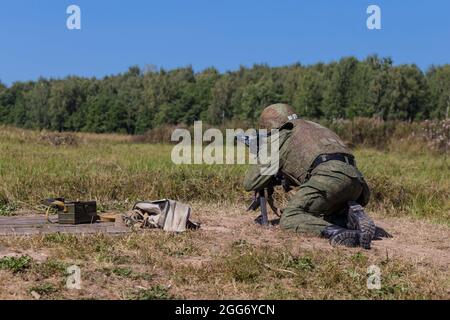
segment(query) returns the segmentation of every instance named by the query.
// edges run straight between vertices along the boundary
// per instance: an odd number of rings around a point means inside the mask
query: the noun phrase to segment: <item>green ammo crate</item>
[[[58,222],[61,224],[76,224],[91,223],[96,222],[98,218],[97,214],[96,201],[70,201],[65,203],[65,207],[63,211],[59,211],[58,216]]]

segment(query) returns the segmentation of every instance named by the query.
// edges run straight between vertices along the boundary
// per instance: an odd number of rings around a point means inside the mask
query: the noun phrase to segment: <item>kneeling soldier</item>
[[[372,239],[381,236],[389,236],[384,230],[376,227],[372,219],[364,213],[363,207],[369,202],[370,192],[368,186],[356,165],[353,153],[334,132],[316,123],[297,118],[295,112],[291,106],[284,104],[274,104],[264,109],[260,118],[260,129],[278,129],[277,136],[271,138],[278,139],[279,149],[279,169],[278,176],[282,175],[291,185],[299,186],[299,190],[291,199],[281,215],[280,224],[283,229],[291,230],[301,233],[315,234],[330,239],[331,245],[360,246],[369,250]],[[273,185],[275,176],[261,174],[267,165],[254,165],[247,173],[244,182],[244,186],[247,191],[254,191],[261,190]]]

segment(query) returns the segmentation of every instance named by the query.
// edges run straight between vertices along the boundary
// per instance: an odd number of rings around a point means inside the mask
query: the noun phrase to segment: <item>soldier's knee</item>
[[[280,227],[285,230],[296,230],[298,226],[298,215],[303,214],[305,213],[300,209],[298,208],[291,208],[287,207],[289,208],[284,209],[282,216],[281,214],[280,223]]]
[[[280,219],[280,225],[281,229],[287,230],[289,229],[289,225],[287,220],[283,214]]]
[[[331,224],[321,218],[310,213],[306,212],[301,208],[289,208],[289,207],[284,210],[282,215],[280,219],[280,227],[285,230],[290,230],[299,233],[309,234],[314,235],[319,235],[324,228]]]

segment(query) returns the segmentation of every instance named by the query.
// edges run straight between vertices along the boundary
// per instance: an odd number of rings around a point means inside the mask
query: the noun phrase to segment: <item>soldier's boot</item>
[[[348,247],[356,247],[360,245],[361,233],[359,230],[350,230],[336,225],[332,225],[326,227],[321,233],[322,237],[329,239],[332,246],[342,245]]]
[[[360,237],[360,246],[366,249],[371,249],[371,242],[375,237],[376,230],[376,226],[374,222],[364,211],[362,206],[355,202],[349,202],[348,217],[348,223],[347,227],[352,230],[357,230],[361,232]]]
[[[373,240],[381,240],[383,238],[392,238],[393,236],[387,232],[387,231],[380,227],[376,226],[375,234]]]

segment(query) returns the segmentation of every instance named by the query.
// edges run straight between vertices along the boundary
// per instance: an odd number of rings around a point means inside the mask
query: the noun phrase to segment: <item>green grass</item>
[[[1,247],[17,250],[45,251],[49,259],[39,263],[26,256],[0,258],[1,278],[24,284],[42,296],[73,298],[73,293],[64,288],[67,266],[75,264],[82,269],[83,290],[78,297],[89,298],[97,297],[135,299],[206,298],[311,299],[424,299],[429,298],[448,299],[448,273],[442,272],[435,266],[424,268],[403,259],[343,250],[304,249],[298,250],[298,238],[285,236],[280,232],[273,232],[274,241],[257,244],[251,242],[259,236],[241,228],[236,235],[244,233],[243,238],[224,239],[214,232],[191,232],[175,235],[162,232],[138,233],[114,237],[105,235],[85,236],[54,234],[23,238],[0,238]],[[13,215],[17,209],[37,209],[41,199],[53,196],[63,196],[69,199],[96,199],[102,210],[117,209],[129,209],[136,199],[173,198],[196,204],[206,204],[226,200],[228,204],[247,201],[249,194],[243,191],[242,181],[247,165],[174,165],[170,159],[171,146],[132,143],[127,136],[77,134],[79,141],[78,145],[53,146],[40,140],[37,132],[0,128],[0,215]],[[445,155],[408,151],[396,151],[392,149],[388,152],[366,148],[356,150],[357,163],[372,189],[372,199],[369,209],[379,215],[412,217],[450,225],[450,161]],[[367,268],[372,263],[382,268],[382,290],[368,290],[366,286]],[[217,216],[225,213],[216,211],[207,213]]]
[[[357,151],[358,166],[366,177],[372,189],[372,199],[371,206],[378,209],[383,209],[392,215],[406,215],[419,218],[428,218],[441,223],[450,224],[450,159],[445,156],[431,155],[424,153],[407,153],[385,152],[366,149]]]
[[[248,194],[243,191],[242,180],[248,165],[176,165],[172,163],[170,157],[172,145],[156,145],[132,143],[126,136],[122,137],[103,135],[86,135],[76,146],[61,146],[57,147],[44,143],[37,138],[39,133],[0,128],[0,215],[9,215],[19,208],[37,208],[41,199],[53,196],[63,196],[70,199],[97,199],[101,210],[116,209],[128,209],[135,200],[142,199],[172,198],[187,201],[199,200],[206,201],[218,201],[223,200],[242,201],[247,199]],[[424,152],[405,152],[403,147],[401,152],[393,151],[385,152],[373,149],[356,149],[357,164],[372,188],[372,197],[371,208],[390,215],[407,215],[419,218],[425,218],[448,224],[450,220],[450,160],[444,155],[428,154]]]
[[[9,270],[13,272],[13,273],[17,273],[22,272],[29,268],[30,268],[32,262],[32,258],[26,255],[22,255],[24,256],[16,257],[13,256],[9,257],[4,257],[0,259],[0,269]]]
[[[296,257],[289,261],[289,262],[288,266],[296,270],[303,271],[310,271],[314,269],[315,267],[311,256],[303,256],[301,257]]]

